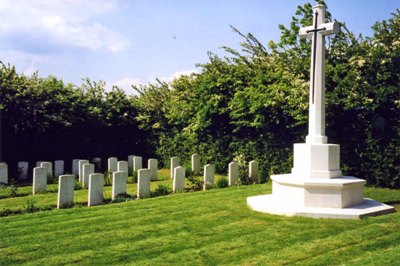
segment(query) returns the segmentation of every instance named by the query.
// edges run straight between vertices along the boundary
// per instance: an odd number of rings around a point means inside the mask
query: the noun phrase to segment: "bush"
[[[223,176],[221,176],[221,177],[217,179],[216,186],[218,188],[224,188],[229,186],[229,182],[227,177]]]
[[[188,176],[187,178],[189,182],[189,186],[191,190],[196,191],[202,190],[203,186],[203,181],[198,176],[190,175],[192,176]]]
[[[169,185],[162,184],[158,184],[158,186],[155,190],[151,192],[151,197],[155,197],[168,195],[172,193],[172,190]]]

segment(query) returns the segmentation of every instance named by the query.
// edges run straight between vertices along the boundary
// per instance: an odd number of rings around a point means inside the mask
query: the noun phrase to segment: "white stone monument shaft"
[[[300,36],[304,38],[312,38],[312,43],[311,58],[310,89],[309,112],[309,133],[306,140],[307,143],[327,143],[327,138],[325,135],[325,58],[325,36],[339,32],[339,23],[337,22],[325,23],[325,5],[316,5],[313,9],[314,11],[313,26],[311,26],[300,29]]]

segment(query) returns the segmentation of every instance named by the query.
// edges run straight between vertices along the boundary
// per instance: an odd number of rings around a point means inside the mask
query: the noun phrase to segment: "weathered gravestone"
[[[198,154],[194,154],[191,156],[191,160],[192,172],[194,174],[199,174],[200,172],[200,155]]]
[[[149,159],[148,162],[148,168],[150,171],[150,177],[151,181],[157,181],[158,179],[158,160],[156,159]]]
[[[138,179],[137,194],[137,198],[147,198],[151,196],[150,189],[150,170],[146,169],[140,169],[138,172]]]
[[[72,174],[76,176],[77,177],[79,177],[79,163],[80,159],[73,159],[72,162]]]
[[[128,177],[128,173],[124,171],[113,172],[112,192],[112,200],[113,200],[120,194],[125,194],[126,192],[126,188]]]
[[[53,171],[52,162],[41,162],[41,167],[43,167],[47,169],[47,176],[48,178],[52,178],[53,176]]]
[[[129,172],[130,174],[133,170],[133,157],[136,155],[128,155],[128,166]]]
[[[117,168],[118,172],[124,172],[128,173],[128,162],[126,161],[119,161],[118,164]]]
[[[258,182],[259,170],[259,163],[256,161],[253,161],[249,162],[249,176],[250,180],[254,183],[256,183]]]
[[[62,160],[56,160],[54,163],[54,176],[58,178],[60,176],[64,174],[64,161]]]
[[[33,171],[33,194],[44,193],[45,193],[47,189],[47,185],[48,169],[45,167],[35,167]]]
[[[89,176],[94,173],[95,173],[95,169],[94,164],[87,163],[82,166],[83,167],[82,172],[82,187],[84,188],[88,188],[89,182]]]
[[[236,162],[230,162],[228,166],[228,180],[229,186],[233,186],[234,185],[238,182],[239,174],[239,170],[238,163]]]
[[[180,166],[180,158],[178,157],[172,157],[170,160],[170,175],[172,180],[174,177],[174,169],[178,166]]]
[[[215,168],[213,165],[209,164],[208,164],[204,166],[204,179],[203,190],[204,190],[215,187],[214,186],[214,182]]]
[[[58,191],[58,195],[57,208],[61,209],[64,208],[72,207],[73,206],[74,194],[75,176],[73,175],[60,175],[59,178]]]
[[[142,157],[138,156],[134,156],[133,159],[133,170],[134,172],[138,172],[139,170],[143,168],[142,161]]]
[[[90,162],[87,160],[79,160],[78,163],[78,168],[79,172],[78,174],[79,178],[79,182],[83,182],[83,165],[87,164]]]
[[[108,171],[112,173],[118,171],[118,158],[114,157],[110,157],[109,159],[108,157]]]
[[[8,165],[5,163],[0,163],[0,183],[7,184],[8,184]]]
[[[89,179],[88,200],[88,207],[92,206],[99,205],[103,203],[103,199],[104,175],[102,174],[96,173],[89,175]]]
[[[179,166],[174,169],[173,192],[175,193],[180,191],[184,191],[185,187],[185,168],[181,166]]]
[[[18,167],[19,179],[24,180],[26,180],[28,177],[29,162],[23,161],[19,162],[18,163]]]
[[[339,22],[325,23],[325,6],[320,4],[313,7],[313,25],[300,29],[300,36],[312,39],[310,87],[308,134],[305,143],[294,144],[294,161],[291,173],[282,175],[272,175],[272,194],[246,198],[248,205],[254,210],[267,213],[287,215],[291,216],[295,215],[315,217],[334,218],[360,218],[366,216],[383,214],[395,211],[393,207],[368,199],[363,199],[363,187],[366,182],[364,180],[349,176],[342,176],[340,169],[340,146],[336,144],[328,144],[325,132],[325,36],[339,31]]]

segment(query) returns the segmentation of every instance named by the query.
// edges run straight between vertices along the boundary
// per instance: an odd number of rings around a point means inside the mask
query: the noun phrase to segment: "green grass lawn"
[[[252,211],[246,206],[246,197],[256,195],[271,193],[271,184],[262,184],[177,194],[160,197],[92,207],[79,207],[62,210],[54,209],[47,211],[9,216],[0,218],[0,265],[20,264],[37,265],[53,265],[84,264],[88,265],[121,264],[144,265],[282,265],[286,264],[311,265],[330,265],[334,264],[355,265],[400,265],[400,214],[396,213],[383,216],[354,220],[317,219],[298,217],[286,217],[263,214]],[[366,188],[364,195],[380,201],[396,203],[400,201],[400,191],[371,188]],[[0,210],[6,206],[10,207],[22,205],[28,196],[0,199]],[[48,193],[38,196],[37,204],[55,204],[56,193]],[[76,201],[87,201],[87,190],[76,191]],[[136,185],[128,185],[128,193],[135,193]],[[28,187],[17,190],[22,193]],[[163,183],[171,183],[166,179]]]

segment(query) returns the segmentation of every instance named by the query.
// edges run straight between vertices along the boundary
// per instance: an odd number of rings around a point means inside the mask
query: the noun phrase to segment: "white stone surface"
[[[151,196],[150,189],[150,170],[148,169],[142,169],[138,170],[138,179],[137,194],[137,198],[147,198]]]
[[[18,167],[19,179],[24,180],[26,180],[28,177],[29,162],[24,161],[20,161],[19,163],[18,161]]]
[[[185,187],[185,168],[181,166],[179,166],[174,169],[173,192],[175,193],[180,191],[184,191]]]
[[[62,160],[56,160],[54,163],[54,176],[58,178],[60,176],[64,174],[64,161]]]
[[[234,185],[238,182],[239,174],[239,170],[238,163],[236,162],[230,162],[228,166],[228,178],[229,186],[233,186]]]
[[[87,160],[79,160],[78,163],[78,167],[79,173],[78,171],[79,182],[83,182],[83,165],[85,164],[89,164],[89,161]]]
[[[200,166],[201,168],[200,161],[200,155],[198,154],[193,154],[191,157],[191,161],[192,173],[195,174],[200,174]]]
[[[8,165],[5,163],[0,163],[0,183],[7,184],[8,184]]]
[[[48,169],[45,167],[35,167],[33,171],[33,194],[44,193],[46,192],[47,187],[47,183]]]
[[[174,177],[174,169],[178,166],[180,166],[180,158],[178,157],[172,157],[170,160],[170,176],[172,180]]]
[[[361,218],[367,216],[384,214],[396,211],[393,207],[368,199],[363,199],[363,187],[366,181],[353,177],[342,176],[340,169],[340,146],[336,144],[327,144],[327,138],[325,134],[325,68],[324,64],[325,56],[325,44],[324,35],[337,32],[337,22],[331,23],[325,23],[325,5],[317,5],[313,7],[315,25],[300,30],[300,35],[304,37],[312,37],[312,45],[316,47],[312,52],[309,111],[309,133],[304,143],[294,145],[294,166],[291,174],[277,175],[271,176],[272,182],[272,194],[247,198],[248,205],[254,210],[262,212],[292,216],[294,215],[329,218]],[[318,32],[314,33],[306,32],[318,28]],[[315,62],[315,69],[312,68]]]
[[[59,178],[58,191],[58,195],[57,208],[61,209],[64,208],[72,207],[73,206],[74,194],[75,176],[73,175],[60,175]]]
[[[249,177],[254,183],[258,183],[259,171],[259,163],[256,161],[253,161],[249,162]]]
[[[376,216],[395,212],[394,208],[388,205],[369,199],[364,199],[363,203],[345,208],[335,208],[313,207],[309,207],[298,205],[288,204],[280,199],[275,198],[273,194],[265,195],[250,197],[247,198],[247,203],[253,210],[265,213],[272,214],[290,216],[302,216],[316,218],[325,218],[348,219],[357,219],[369,216]]]
[[[109,159],[108,157],[108,171],[112,173],[118,171],[118,158],[114,157],[110,157]]]
[[[126,193],[126,188],[128,177],[128,173],[124,171],[113,172],[112,194],[112,199],[114,200],[117,195]]]
[[[128,175],[128,162],[126,161],[118,161],[118,165],[117,168],[118,172],[126,172]]]
[[[95,173],[95,169],[94,164],[87,163],[82,166],[82,187],[84,188],[88,188],[89,182],[89,176],[94,173]]]
[[[79,177],[79,163],[80,159],[73,159],[72,162],[72,174],[76,176],[77,177]]]
[[[148,168],[150,171],[150,177],[151,181],[157,181],[158,179],[158,160],[156,159],[149,159],[148,162]]]
[[[52,162],[41,162],[41,167],[43,167],[47,169],[47,177],[53,177],[53,169]]]
[[[133,157],[136,155],[128,155],[128,166],[129,172],[130,174],[133,170]]]
[[[88,199],[88,207],[92,206],[99,205],[103,203],[103,196],[104,178],[104,174],[94,173],[89,176],[89,180]]]
[[[204,166],[204,179],[203,190],[204,190],[215,187],[214,186],[214,182],[215,168],[213,165],[209,164],[208,164]]]
[[[133,159],[133,170],[134,172],[138,172],[141,169],[143,169],[142,158],[141,156],[134,156]]]

